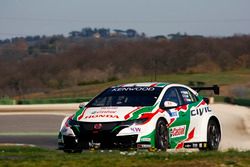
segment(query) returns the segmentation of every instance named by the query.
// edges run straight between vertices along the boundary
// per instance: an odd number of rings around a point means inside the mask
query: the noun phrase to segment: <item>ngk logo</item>
[[[170,129],[170,136],[171,138],[180,137],[185,135],[186,127],[186,125],[181,125],[183,126],[177,126]]]

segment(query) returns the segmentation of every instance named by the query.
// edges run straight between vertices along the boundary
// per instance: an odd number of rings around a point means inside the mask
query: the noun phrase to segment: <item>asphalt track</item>
[[[0,145],[3,144],[17,145],[22,144],[33,145],[41,147],[53,149],[57,149],[57,137],[61,122],[65,116],[70,115],[76,111],[79,104],[58,104],[54,105],[0,105]]]
[[[33,113],[35,114],[29,113],[27,113],[23,115],[1,115],[0,120],[0,143],[9,143],[26,144],[37,145],[37,146],[55,149],[57,148],[57,135],[62,119],[66,116],[62,115],[48,115]]]

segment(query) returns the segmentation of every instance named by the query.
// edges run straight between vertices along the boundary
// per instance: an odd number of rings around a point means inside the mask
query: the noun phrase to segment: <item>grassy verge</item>
[[[0,100],[0,106],[2,104],[7,105],[16,104],[16,101],[12,99],[8,98],[3,98],[1,99]]]
[[[110,166],[114,167],[117,166],[121,167],[140,166],[147,167],[180,166],[204,167],[209,166],[240,166],[245,167],[250,166],[250,151],[242,152],[233,151],[223,152],[205,152],[183,153],[173,153],[157,152],[153,153],[147,152],[137,152],[132,155],[128,153],[123,155],[119,151],[107,152],[109,151],[101,152],[91,152],[87,151],[80,154],[67,154],[60,151],[52,150],[48,150],[39,148],[21,147],[0,146],[0,166],[47,166],[59,166],[57,167],[66,166],[98,166],[102,167]]]
[[[250,106],[250,89],[248,85],[250,84],[249,77],[250,79],[250,69],[244,69],[244,70],[221,72],[213,73],[191,74],[183,73],[162,75],[158,75],[156,78],[158,82],[166,82],[186,84],[186,85],[202,83],[200,86],[219,84],[220,88],[221,96],[216,96],[216,102],[226,102],[239,105]],[[147,75],[149,76],[132,77],[120,80],[114,80],[109,82],[101,83],[90,83],[86,85],[72,87],[58,90],[53,90],[46,92],[39,92],[31,94],[22,95],[21,97],[13,97],[17,100],[6,99],[0,100],[0,104],[38,104],[73,103],[79,103],[84,101],[88,101],[91,99],[88,97],[93,97],[108,87],[125,83],[138,82],[149,82],[154,80],[153,76]],[[244,96],[240,96],[229,94],[233,90],[238,94],[244,94]],[[246,85],[243,90],[242,85]],[[205,96],[210,95],[205,92]],[[227,98],[232,97],[234,98]]]
[[[156,78],[156,81],[161,82],[168,82],[175,83],[188,84],[192,82],[196,83],[197,82],[205,83],[207,85],[212,85],[217,84],[221,86],[222,90],[222,96],[228,96],[223,93],[228,92],[226,86],[234,85],[243,84],[249,83],[250,74],[250,70],[244,69],[246,70],[230,71],[226,72],[194,74],[181,73],[175,74],[158,75]],[[134,77],[130,77],[125,79],[108,82],[88,85],[78,86],[57,90],[53,90],[48,92],[39,92],[31,94],[24,95],[16,98],[23,99],[39,99],[62,98],[85,97],[93,97],[106,88],[113,85],[117,85],[125,83],[138,82],[147,82],[154,81],[154,77],[149,75],[149,76]]]

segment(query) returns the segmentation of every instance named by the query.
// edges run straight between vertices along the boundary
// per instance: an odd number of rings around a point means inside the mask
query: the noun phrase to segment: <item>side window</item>
[[[185,88],[179,87],[181,88],[178,88],[179,91],[182,99],[185,105],[186,104],[197,102],[197,98],[192,92]]]
[[[178,104],[179,107],[180,103],[180,98],[176,89],[177,88],[169,88],[165,93],[162,99],[161,104],[162,106],[165,101],[170,101],[174,102]]]

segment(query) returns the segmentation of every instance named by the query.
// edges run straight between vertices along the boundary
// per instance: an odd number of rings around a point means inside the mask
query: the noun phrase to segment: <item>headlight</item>
[[[74,120],[70,119],[69,118],[68,123],[70,126],[79,126],[78,122]]]
[[[140,124],[139,125],[142,124],[146,123],[146,122],[150,120],[147,118],[141,118],[143,119],[139,119],[135,120],[135,124],[138,124],[136,125]]]
[[[73,120],[72,117],[73,116],[69,117],[67,121],[65,123],[65,131],[66,129],[65,134],[67,130],[68,131],[70,131],[73,133],[71,134],[78,135],[79,135],[80,131],[80,126],[78,122],[78,121]]]

